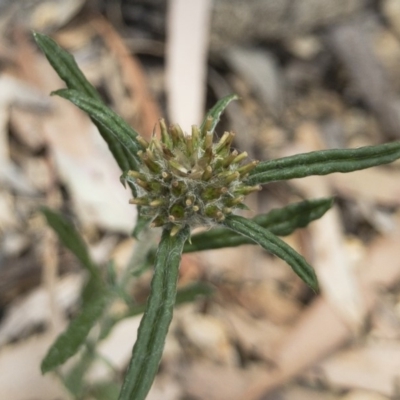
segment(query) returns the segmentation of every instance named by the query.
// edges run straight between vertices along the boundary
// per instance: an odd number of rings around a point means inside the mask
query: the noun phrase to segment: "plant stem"
[[[151,292],[147,302],[146,310],[139,327],[137,339],[133,349],[132,356],[118,400],[144,400],[151,386],[158,369],[164,346],[165,340],[172,317],[176,294],[176,290],[180,263],[183,246],[190,234],[189,227],[185,227],[176,236],[170,236],[170,229],[164,229],[156,256],[154,274],[151,285]]]

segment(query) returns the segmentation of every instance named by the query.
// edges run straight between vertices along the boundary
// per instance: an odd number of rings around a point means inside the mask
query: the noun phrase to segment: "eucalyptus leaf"
[[[189,227],[185,227],[173,237],[168,229],[164,229],[156,256],[154,274],[151,285],[151,292],[146,305],[146,310],[139,326],[137,339],[133,349],[132,356],[118,400],[145,400],[157,372],[164,346],[165,340],[172,317],[175,300],[180,261],[183,246],[190,234]]]
[[[310,152],[274,160],[261,162],[250,172],[248,177],[245,181],[248,185],[265,184],[274,181],[285,180],[304,177],[314,175],[324,175],[337,172],[346,173],[392,162],[400,158],[400,142],[393,142],[375,146],[367,146],[356,149],[339,149]]]
[[[210,129],[208,130],[213,133],[214,133],[216,127],[219,121],[222,114],[231,101],[239,99],[239,97],[235,94],[231,94],[219,100],[207,113],[200,127],[200,130],[203,130],[206,124],[207,119],[210,117],[212,118],[212,124]]]
[[[266,214],[258,215],[252,219],[257,224],[267,229],[274,234],[280,236],[290,235],[295,229],[305,227],[311,222],[323,216],[331,207],[333,203],[333,198],[322,198],[324,199],[308,200],[289,205],[280,209],[275,209]],[[191,242],[185,242],[183,253],[228,247],[232,247],[247,244],[256,244],[250,239],[225,228],[214,228],[211,230],[196,234],[191,237]]]
[[[252,240],[257,243],[269,252],[275,255],[288,263],[297,275],[316,292],[318,289],[318,283],[315,273],[313,269],[302,256],[287,244],[272,233],[259,225],[255,222],[239,216],[232,216],[227,217],[224,221],[224,225],[235,232],[240,234]]]

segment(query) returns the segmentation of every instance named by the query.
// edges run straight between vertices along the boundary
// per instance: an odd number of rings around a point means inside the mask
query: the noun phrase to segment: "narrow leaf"
[[[119,389],[120,389],[118,384],[114,382],[110,381],[102,381],[104,382],[100,382],[96,383],[90,387],[89,391],[88,391],[91,396],[91,398],[93,398],[97,400],[116,400],[118,399]]]
[[[176,305],[189,302],[193,302],[198,296],[210,296],[213,292],[212,287],[205,283],[199,282],[190,285],[179,290],[178,291],[176,297]]]
[[[252,185],[259,184],[264,184],[269,182],[296,178],[300,178],[312,175],[324,175],[336,172],[350,172],[392,162],[400,158],[400,142],[393,142],[375,146],[368,146],[355,149],[341,149],[318,151],[291,156],[269,161],[261,162],[249,173],[249,177],[246,180],[246,184]]]
[[[70,392],[76,398],[82,398],[84,390],[86,373],[89,369],[91,365],[95,358],[94,350],[91,346],[87,345],[85,349],[82,353],[79,359],[68,371],[63,378],[63,384]]]
[[[109,131],[98,123],[92,119],[102,137],[106,142],[113,156],[121,170],[122,171],[126,171],[132,169],[136,169],[137,167],[136,161],[132,158],[127,150],[119,141],[115,140],[114,135]]]
[[[91,329],[103,313],[105,307],[108,303],[108,293],[104,290],[100,290],[95,294],[93,294],[92,298],[84,304],[81,311],[75,319],[71,321],[65,332],[59,336],[49,350],[42,362],[41,369],[43,374],[56,368],[61,365],[74,355],[84,343]]]
[[[270,211],[269,213],[256,216],[253,221],[262,227],[267,229],[274,234],[280,236],[288,235],[298,228],[305,227],[311,222],[321,217],[329,210],[333,203],[333,198],[322,198],[324,199],[309,200],[289,205],[283,208]],[[255,244],[252,240],[225,228],[215,228],[209,231],[196,234],[191,237],[191,242],[185,242],[183,253],[237,246],[245,244]]]
[[[231,101],[239,99],[239,97],[235,94],[231,94],[219,100],[207,113],[201,125],[200,130],[201,128],[202,131],[206,124],[207,119],[210,117],[212,118],[212,122],[211,127],[209,130],[213,133],[220,119],[221,115],[227,107]]]
[[[289,235],[296,229],[305,227],[313,221],[322,217],[332,206],[334,202],[334,198],[323,198],[319,199],[306,200],[301,202],[295,203],[279,209],[272,209],[269,213],[256,216],[253,220],[259,225],[267,229],[274,234],[278,236],[285,236]]]
[[[140,234],[144,229],[148,228],[151,221],[151,219],[141,216],[140,217],[140,212],[139,215],[133,231],[132,234],[133,237],[137,239],[138,239]]]
[[[48,208],[42,206],[41,211],[45,217],[49,226],[54,230],[62,244],[72,252],[93,277],[98,274],[97,269],[91,259],[86,245],[84,241],[73,225],[67,220],[64,217]]]
[[[60,77],[65,83],[69,89],[74,89],[92,98],[101,102],[100,95],[87,79],[79,68],[73,56],[63,49],[53,40],[48,36],[35,32],[33,35],[36,42],[45,55],[49,62]],[[134,169],[136,165],[125,152],[123,147],[120,142],[116,141],[113,136],[108,130],[98,123],[94,121],[101,135],[106,142],[109,148],[122,171],[129,169]]]
[[[151,292],[147,302],[146,310],[139,326],[137,339],[133,349],[133,353],[118,400],[144,400],[151,386],[157,372],[169,326],[171,322],[176,293],[176,288],[183,245],[189,236],[189,227],[182,229],[176,236],[171,236],[168,229],[164,229],[156,256],[154,274],[151,285]]]
[[[318,291],[318,282],[314,270],[303,257],[287,244],[269,231],[261,227],[255,222],[239,216],[228,216],[223,223],[230,229],[252,240],[257,243],[269,252],[275,255],[288,263],[299,277],[314,290]]]
[[[130,156],[138,161],[137,152],[142,149],[136,138],[138,135],[124,120],[101,102],[90,97],[78,91],[70,89],[61,89],[52,93],[70,101],[79,108],[84,111],[95,121],[114,135],[114,138],[118,140],[129,152]]]
[[[100,95],[94,87],[90,83],[79,68],[73,56],[63,49],[52,39],[46,35],[34,32],[33,35],[36,42],[45,55],[49,62],[60,77],[66,84],[68,88],[78,90],[90,97],[101,101]]]

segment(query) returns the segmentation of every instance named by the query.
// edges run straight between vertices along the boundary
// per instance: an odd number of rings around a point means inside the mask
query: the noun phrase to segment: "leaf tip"
[[[40,40],[42,35],[42,34],[39,33],[39,32],[32,30],[32,35],[35,40],[36,41]]]
[[[232,100],[240,100],[241,98],[238,94],[234,93],[230,96],[232,96]]]
[[[67,98],[67,93],[68,89],[59,89],[54,91],[53,91],[49,94],[52,96],[57,96],[65,98]]]
[[[49,372],[53,369],[49,364],[48,362],[48,358],[47,356],[42,360],[40,368],[42,375],[44,375]]]
[[[36,43],[39,47],[39,48],[43,50],[43,43],[47,36],[36,31],[33,31],[32,29],[32,35]]]
[[[319,284],[317,276],[313,267],[309,266],[311,270],[309,272],[307,277],[303,276],[300,276],[303,281],[308,285],[315,294],[318,294],[319,292]]]
[[[308,283],[310,287],[316,295],[317,294],[319,293],[319,284],[317,279],[315,276],[315,280],[314,278],[313,282]]]

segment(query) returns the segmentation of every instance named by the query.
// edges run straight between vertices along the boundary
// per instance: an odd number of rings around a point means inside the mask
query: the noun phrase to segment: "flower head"
[[[234,209],[243,207],[244,196],[254,191],[260,190],[260,186],[247,186],[242,183],[243,178],[257,165],[258,161],[244,162],[247,157],[247,152],[239,153],[231,148],[234,137],[234,132],[225,132],[217,143],[213,143],[213,134],[211,128],[214,120],[209,116],[202,129],[193,125],[191,135],[185,134],[178,125],[173,125],[168,129],[164,120],[160,120],[161,139],[154,135],[149,143],[143,139],[139,139],[142,147],[138,154],[142,162],[138,171],[129,171],[124,174],[124,179],[134,185],[138,196],[129,202],[140,206],[141,215],[152,219],[152,226],[172,225],[172,233],[176,233],[184,226],[210,225],[224,220],[226,215],[231,213]]]

